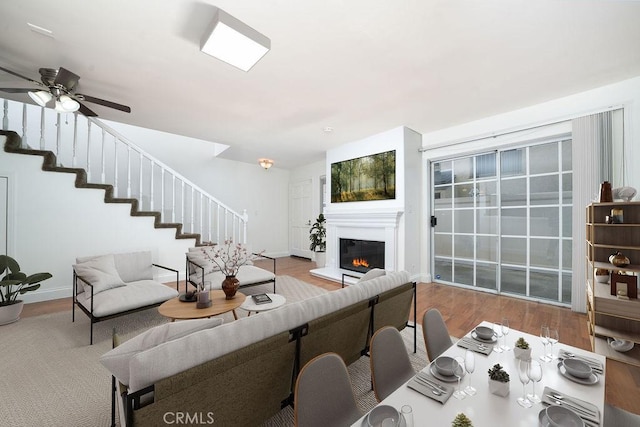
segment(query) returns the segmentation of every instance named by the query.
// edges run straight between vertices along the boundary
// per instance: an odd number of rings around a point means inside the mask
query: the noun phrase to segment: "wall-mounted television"
[[[366,201],[395,199],[396,150],[379,153],[338,162],[331,164],[331,203]]]

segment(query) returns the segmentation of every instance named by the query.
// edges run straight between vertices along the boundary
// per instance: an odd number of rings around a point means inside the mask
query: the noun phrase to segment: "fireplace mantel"
[[[356,210],[341,212],[327,212],[324,214],[327,221],[327,226],[332,225],[346,227],[386,227],[390,226],[397,227],[398,222],[404,211],[396,209],[382,210]]]

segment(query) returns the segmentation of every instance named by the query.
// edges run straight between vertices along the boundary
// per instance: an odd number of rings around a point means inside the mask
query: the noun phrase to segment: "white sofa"
[[[178,296],[179,275],[178,270],[152,263],[152,255],[150,251],[124,253],[82,257],[76,258],[76,263],[73,267],[73,304],[72,321],[75,321],[75,307],[77,306],[91,319],[90,344],[93,344],[93,324],[100,321],[157,306],[168,300]],[[153,266],[174,272],[176,276],[176,290],[153,279]]]

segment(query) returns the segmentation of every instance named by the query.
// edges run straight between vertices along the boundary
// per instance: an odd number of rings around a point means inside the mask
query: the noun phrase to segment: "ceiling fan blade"
[[[83,104],[79,102],[80,106],[80,107],[78,111],[82,114],[88,117],[96,117],[99,115],[87,107]]]
[[[127,106],[109,101],[82,94],[75,94],[80,99],[89,102],[101,105],[129,113],[131,112],[131,108]]]
[[[76,86],[80,78],[79,76],[70,71],[60,67],[53,83],[57,85],[59,84],[63,86],[70,91]]]
[[[25,93],[33,91],[38,89],[32,89],[34,88],[29,89],[25,88],[0,88],[0,91],[10,93]]]
[[[15,76],[31,82],[36,84],[40,86],[45,86],[40,82],[27,77],[21,75],[5,68],[1,67],[0,66],[0,70]]]

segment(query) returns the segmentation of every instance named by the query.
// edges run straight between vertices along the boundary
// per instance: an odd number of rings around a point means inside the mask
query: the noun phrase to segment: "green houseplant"
[[[325,261],[326,239],[326,231],[325,224],[326,220],[323,214],[320,213],[316,221],[312,226],[310,230],[309,238],[311,243],[309,249],[315,252],[315,258],[317,267],[324,267]]]
[[[18,320],[23,308],[23,300],[18,300],[18,296],[36,290],[40,287],[39,283],[52,277],[51,273],[36,273],[28,276],[20,270],[19,263],[14,259],[6,255],[0,255],[0,271],[3,276],[0,282],[0,325],[11,323]]]
[[[510,379],[509,375],[503,368],[500,364],[496,364],[488,370],[489,378],[489,386],[490,392],[499,396],[506,397],[509,393],[509,383]]]
[[[523,360],[531,360],[531,349],[527,341],[523,337],[519,337],[515,344],[514,351],[514,355],[516,359]]]
[[[471,420],[463,413],[459,413],[455,418],[452,423],[452,427],[473,427]]]

